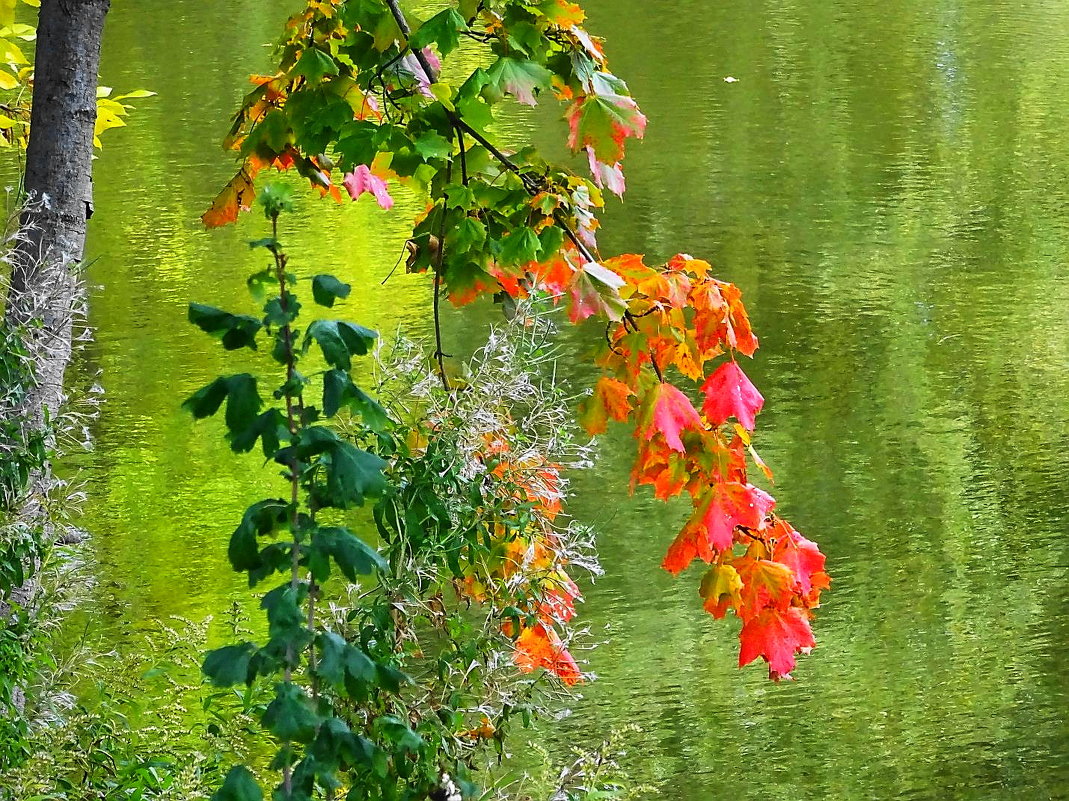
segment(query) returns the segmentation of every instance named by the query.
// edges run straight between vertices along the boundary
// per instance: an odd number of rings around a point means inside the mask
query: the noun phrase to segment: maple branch
[[[466,122],[457,112],[447,110],[446,114],[455,128],[466,132],[504,166],[518,177],[528,193],[535,196],[542,188],[537,181],[525,172],[521,168],[480,133]],[[553,218],[588,262],[597,262],[596,258],[567,223],[556,213]],[[385,0],[399,28],[406,39],[410,36],[411,30],[397,0]],[[433,83],[437,80],[437,74],[422,50],[412,49],[412,53],[424,70],[429,81]]]
[[[463,185],[467,186],[469,182],[466,153],[466,144],[464,138],[464,132],[462,126],[454,126],[454,129],[457,133]]]
[[[448,393],[451,389],[446,373],[444,363],[445,356],[442,345],[442,338],[440,308],[441,280],[445,246],[444,242],[446,215],[443,207],[441,222],[439,227],[438,248],[435,258],[433,289],[433,319],[436,345],[435,358],[437,362],[439,376],[444,390]],[[452,159],[447,164],[447,183],[451,180],[452,166]]]
[[[604,333],[605,340],[608,346],[613,353],[623,358],[624,354],[622,351],[617,350],[610,336],[610,332],[613,324],[611,322],[606,325]]]
[[[623,322],[626,330],[629,324],[631,329],[634,333],[638,331],[637,323],[635,321],[635,317],[629,310],[624,312]],[[665,383],[665,378],[652,353],[647,354],[652,368],[658,379],[661,383]]]

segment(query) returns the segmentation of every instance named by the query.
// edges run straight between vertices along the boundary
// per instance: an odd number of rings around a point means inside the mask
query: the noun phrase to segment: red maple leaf
[[[662,434],[671,449],[681,452],[686,451],[679,436],[684,429],[702,429],[702,422],[691,402],[682,392],[671,384],[659,383],[651,392],[644,405],[641,423],[642,436],[648,441],[657,433]]]
[[[741,646],[738,666],[743,667],[759,657],[763,658],[769,665],[770,679],[789,678],[796,664],[795,654],[807,653],[816,645],[809,622],[804,612],[795,607],[785,609],[766,608],[757,616],[744,622],[740,635]]]
[[[711,374],[702,386],[706,399],[703,405],[703,413],[713,424],[720,425],[733,416],[747,429],[753,431],[755,424],[755,415],[763,408],[764,398],[735,362],[729,361],[724,363]]]
[[[772,529],[772,534],[775,540],[772,556],[774,560],[789,567],[794,574],[801,595],[808,595],[816,588],[819,597],[819,590],[827,587],[830,582],[824,571],[825,557],[816,544],[799,533],[785,520],[777,520]]]
[[[697,558],[710,563],[719,553],[731,548],[734,543],[734,530],[739,526],[756,530],[764,527],[764,520],[775,504],[773,498],[755,486],[736,482],[719,482],[695,499],[695,511],[671,545],[662,564],[663,568],[676,575]]]
[[[739,526],[754,530],[763,528],[765,518],[775,505],[775,500],[761,489],[755,486],[738,482],[720,482],[714,485],[703,520],[711,545],[718,550],[725,550],[732,546],[735,527]]]

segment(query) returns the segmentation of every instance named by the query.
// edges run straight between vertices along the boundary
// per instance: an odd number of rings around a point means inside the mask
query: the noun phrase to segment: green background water
[[[742,286],[763,347],[749,371],[767,398],[758,444],[777,474],[779,507],[826,552],[835,582],[816,623],[819,648],[799,665],[797,683],[769,684],[761,668],[735,669],[735,624],[714,621],[698,606],[695,575],[673,580],[657,567],[683,512],[626,492],[629,437],[621,430],[603,440],[599,467],[578,479],[574,514],[598,525],[606,575],[590,589],[582,614],[605,644],[588,656],[599,681],[585,688],[573,715],[544,731],[553,751],[637,722],[624,762],[632,781],[659,786],[665,799],[1069,798],[1069,559],[1069,276],[1069,5],[1052,0],[649,2],[590,0],[590,28],[608,39],[610,56],[651,119],[646,140],[628,155],[629,194],[606,214],[603,252],[694,253]],[[130,128],[111,132],[96,169],[97,207],[90,238],[96,341],[79,371],[108,391],[91,463],[87,521],[102,577],[93,614],[115,644],[157,617],[218,615],[243,591],[222,556],[237,513],[272,484],[256,458],[233,459],[210,424],[193,425],[177,402],[232,364],[183,318],[190,298],[234,308],[244,302],[244,277],[259,260],[243,243],[264,233],[251,214],[235,229],[206,233],[196,219],[234,166],[217,146],[249,73],[268,68],[269,43],[292,4],[254,0],[115,2],[106,34],[102,81],[119,89],[151,87],[159,97],[139,102]],[[296,258],[358,285],[345,313],[364,324],[426,335],[429,298],[425,277],[398,275],[378,285],[395,262],[417,199],[405,196],[389,214],[366,202],[340,208],[307,197],[287,241]],[[562,125],[549,110],[504,122],[505,136],[561,152]],[[492,308],[448,316],[446,342],[463,350]],[[590,373],[569,375],[578,388]]]

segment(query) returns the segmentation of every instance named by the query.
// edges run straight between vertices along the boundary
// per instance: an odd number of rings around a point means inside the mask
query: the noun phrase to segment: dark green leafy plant
[[[370,392],[354,381],[354,362],[371,353],[377,334],[345,320],[316,320],[301,330],[297,275],[278,240],[278,218],[290,205],[285,191],[269,186],[259,197],[272,226],[272,237],[251,243],[270,252],[273,267],[249,280],[262,295],[262,316],[254,318],[194,305],[190,320],[228,346],[234,330],[251,334],[241,347],[256,349],[266,337],[279,372],[265,405],[264,378],[248,373],[219,377],[184,402],[196,418],[223,412],[227,439],[235,452],[260,447],[265,457],[281,467],[288,493],[251,504],[233,533],[227,550],[231,563],[254,587],[281,575],[284,579],[261,596],[267,640],[233,642],[208,654],[202,667],[210,682],[221,687],[270,681],[275,689],[259,720],[279,746],[269,767],[282,773],[274,798],[417,799],[436,793],[475,794],[473,773],[504,753],[504,740],[512,722],[530,723],[556,682],[573,683],[580,675],[562,636],[579,591],[563,570],[566,563],[594,569],[586,530],[557,516],[565,485],[559,466],[586,456],[569,438],[570,399],[540,383],[533,371],[547,358],[546,325],[528,317],[516,324],[519,338],[496,334],[472,362],[464,392],[446,390],[427,366],[432,358],[403,340],[367,367],[379,376]],[[215,799],[260,799],[259,780],[247,766],[233,768]],[[313,299],[329,309],[349,294],[349,287],[332,276],[312,276]],[[356,533],[361,528],[378,533],[378,550]],[[548,668],[548,681],[534,669]]]

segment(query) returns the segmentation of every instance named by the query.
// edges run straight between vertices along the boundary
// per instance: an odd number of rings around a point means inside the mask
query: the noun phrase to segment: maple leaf
[[[593,394],[581,403],[579,422],[590,435],[605,433],[610,418],[619,422],[626,420],[633,409],[629,398],[636,393],[626,384],[610,377],[601,377],[595,386]]]
[[[717,425],[723,424],[728,418],[733,416],[747,429],[753,431],[755,424],[755,416],[762,408],[764,401],[763,397],[734,361],[727,361],[711,374],[702,386],[706,398],[702,408],[704,415],[713,423]]]
[[[627,286],[623,293],[629,298],[637,292],[649,296],[657,294],[648,290],[651,282],[655,284],[661,280],[659,272],[644,264],[644,256],[637,254],[622,254],[603,261],[604,265],[623,278]]]
[[[764,520],[775,504],[773,497],[752,485],[735,482],[719,482],[706,489],[695,501],[695,510],[670,547],[661,567],[676,575],[697,558],[710,563],[717,554],[730,549],[734,543],[734,533],[737,526],[757,530],[764,526]]]
[[[589,167],[595,183],[600,188],[607,188],[620,198],[626,190],[626,182],[621,163],[607,164],[599,161],[593,147],[588,144],[585,148],[588,154]]]
[[[622,279],[610,270],[594,262],[589,262],[576,272],[568,289],[572,301],[569,311],[569,318],[573,323],[577,323],[597,313],[603,314],[611,320],[620,321],[627,306],[619,294],[619,289],[624,283]]]
[[[789,678],[796,664],[795,654],[808,653],[816,645],[808,619],[803,611],[795,607],[784,609],[765,609],[757,616],[744,622],[740,635],[739,667],[743,667],[761,656],[769,665],[770,677],[774,679]]]
[[[725,550],[732,546],[734,529],[739,526],[753,530],[763,529],[765,519],[775,504],[775,500],[763,490],[750,484],[743,484],[739,482],[719,482],[714,485],[710,503],[703,519],[711,545],[718,550]]]
[[[585,20],[586,14],[579,5],[568,0],[545,0],[537,8],[552,22],[560,27],[567,28],[579,25]]]
[[[240,210],[250,210],[254,192],[254,187],[252,178],[243,166],[217,196],[207,211],[202,215],[201,219],[205,226],[209,228],[219,227],[235,222]]]
[[[555,630],[537,622],[535,625],[524,628],[515,642],[516,649],[514,661],[523,672],[531,672],[539,668],[544,668],[558,677],[567,685],[574,685],[582,679],[581,673],[573,657],[564,646]]]
[[[587,95],[578,99],[568,108],[566,115],[569,125],[569,147],[575,152],[586,146],[591,147],[597,159],[605,164],[616,164],[624,158],[624,140],[629,137],[642,138],[645,131],[646,119],[633,99],[625,95],[607,94],[603,95]]]
[[[779,562],[753,555],[752,551],[745,555],[733,560],[731,564],[735,568],[743,583],[741,594],[741,602],[738,608],[739,615],[745,620],[756,616],[765,608],[773,608],[786,609],[790,604],[794,593],[795,577],[791,569],[786,565]]]
[[[728,609],[737,608],[741,603],[741,597],[740,592],[744,586],[741,578],[733,566],[728,564],[714,564],[702,579],[699,589],[699,593],[704,600],[704,608],[717,619],[721,619],[725,616]]]
[[[728,309],[727,330],[727,341],[730,346],[748,356],[752,357],[758,346],[758,340],[753,334],[748,315],[742,302],[742,292],[732,283],[718,282],[721,293],[727,304]]]
[[[373,174],[367,165],[360,164],[353,171],[344,177],[343,184],[353,200],[357,200],[364,193],[372,194],[381,208],[388,210],[393,206],[394,202],[388,191],[385,180]]]
[[[533,106],[537,104],[535,92],[549,87],[552,74],[549,70],[534,61],[518,59],[502,55],[486,72],[490,85],[503,94],[510,93],[522,104]]]
[[[748,356],[752,356],[758,346],[758,341],[752,331],[746,311],[741,299],[741,292],[735,285],[704,277],[693,285],[690,300],[695,310],[694,329],[698,343],[705,350],[714,352],[724,344]],[[687,264],[709,266],[704,263],[691,260]]]
[[[648,441],[657,433],[662,434],[669,447],[680,452],[686,452],[680,437],[681,432],[686,429],[702,429],[702,421],[688,398],[681,391],[671,384],[661,382],[648,394],[644,402],[639,425],[640,434]]]
[[[434,82],[434,75],[429,75],[418,58],[413,53],[409,53],[400,61],[400,67],[411,75],[416,81],[421,95],[433,99],[434,95],[431,87]],[[427,63],[435,73],[440,71],[441,63],[437,55],[429,47],[425,47],[421,52]]]
[[[653,485],[655,497],[661,500],[666,500],[680,493],[687,484],[689,477],[687,462],[683,455],[671,449],[662,437],[649,442],[641,443],[638,456],[631,475],[631,487],[632,493],[636,485]]]
[[[776,520],[771,532],[776,541],[772,553],[772,558],[788,567],[792,572],[797,583],[799,592],[803,595],[809,595],[815,586],[819,590],[828,586],[827,576],[824,572],[826,558],[815,543],[809,540],[795,530],[786,520]]]
[[[699,558],[699,544],[703,535],[699,530],[686,526],[677,536],[670,546],[662,562],[662,568],[673,575],[677,575],[689,566],[695,558]]]
[[[574,277],[575,270],[565,257],[558,254],[547,260],[527,265],[526,270],[531,276],[536,285],[552,295],[556,301],[563,294]]]

